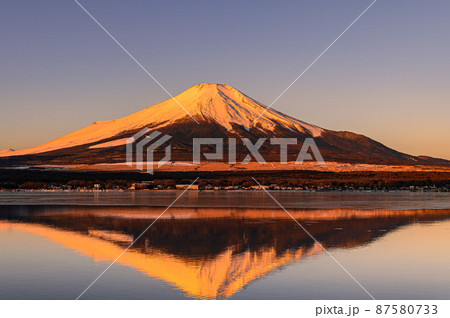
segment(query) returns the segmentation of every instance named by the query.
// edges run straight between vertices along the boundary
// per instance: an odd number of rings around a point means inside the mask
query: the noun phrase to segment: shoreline
[[[435,187],[424,189],[351,189],[345,189],[341,190],[335,189],[313,189],[309,190],[289,189],[268,189],[266,186],[265,189],[271,192],[285,192],[308,193],[446,193],[450,192],[450,189],[446,187]],[[19,189],[0,189],[0,192],[22,193],[114,193],[155,192],[171,192],[184,190],[186,188],[168,189],[146,189],[132,190],[128,189],[120,190],[109,189],[99,190],[92,189],[80,190],[68,190],[60,189],[56,190],[52,189]],[[264,192],[264,189],[204,189],[200,190],[198,189],[186,189],[187,191],[208,192]]]

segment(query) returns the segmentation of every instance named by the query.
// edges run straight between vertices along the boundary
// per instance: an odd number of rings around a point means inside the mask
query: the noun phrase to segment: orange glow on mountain
[[[311,134],[319,137],[324,129],[317,126],[306,123],[271,109],[266,110],[266,106],[249,97],[238,90],[226,84],[211,84],[203,83],[192,87],[180,94],[161,103],[146,108],[128,116],[114,120],[96,122],[84,128],[39,146],[27,149],[15,151],[10,150],[1,152],[0,156],[15,156],[29,154],[34,154],[91,143],[115,136],[125,132],[146,127],[157,129],[174,123],[181,120],[192,121],[190,115],[200,120],[213,121],[229,130],[232,130],[231,122],[246,127],[254,127],[253,121],[258,120],[257,124],[270,130],[274,129],[278,125],[282,125],[290,129]],[[97,148],[124,145],[127,138],[119,139],[92,147]],[[258,118],[263,112],[262,116]]]

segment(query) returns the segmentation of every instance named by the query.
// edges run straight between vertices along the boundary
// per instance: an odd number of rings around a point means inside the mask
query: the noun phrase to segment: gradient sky
[[[334,130],[347,130],[366,135],[395,149],[415,155],[424,154],[450,159],[450,0],[378,0],[356,24],[351,28],[274,105],[275,109],[310,123]],[[229,84],[265,104],[270,104],[356,17],[372,2],[359,0],[268,1],[138,1],[78,0],[174,95],[194,85],[204,82]],[[167,99],[165,92],[136,65],[72,0],[7,0],[0,3],[0,148],[21,149],[41,144],[100,120],[120,118]]]

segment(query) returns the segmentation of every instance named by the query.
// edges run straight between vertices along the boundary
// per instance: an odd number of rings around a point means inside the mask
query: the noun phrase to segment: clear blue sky
[[[328,129],[353,131],[364,134],[398,150],[416,155],[426,154],[450,159],[450,0],[378,0],[368,12],[281,98],[275,103],[274,108],[287,114]],[[196,84],[204,82],[229,84],[265,104],[270,104],[372,1],[353,0],[277,1],[139,1],[79,0],[172,94],[177,94]],[[166,99],[167,95],[71,0],[6,0],[0,2],[0,148],[22,149],[40,144],[81,128],[95,121],[119,118]]]

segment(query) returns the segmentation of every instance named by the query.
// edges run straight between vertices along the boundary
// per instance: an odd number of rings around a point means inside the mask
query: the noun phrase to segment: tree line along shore
[[[0,169],[0,190],[50,190],[57,191],[80,190],[101,190],[105,191],[122,190],[164,190],[183,189],[198,177],[199,179],[191,189],[208,190],[254,190],[259,188],[252,178],[254,178],[267,189],[276,190],[334,191],[359,191],[364,190],[387,191],[391,190],[428,191],[448,192],[450,188],[450,172],[392,172],[368,171],[346,172],[308,171],[245,171],[231,172],[227,171],[215,172],[157,172],[153,175],[137,172],[132,172],[69,171],[71,170],[54,171],[35,169],[18,170],[8,169]]]

